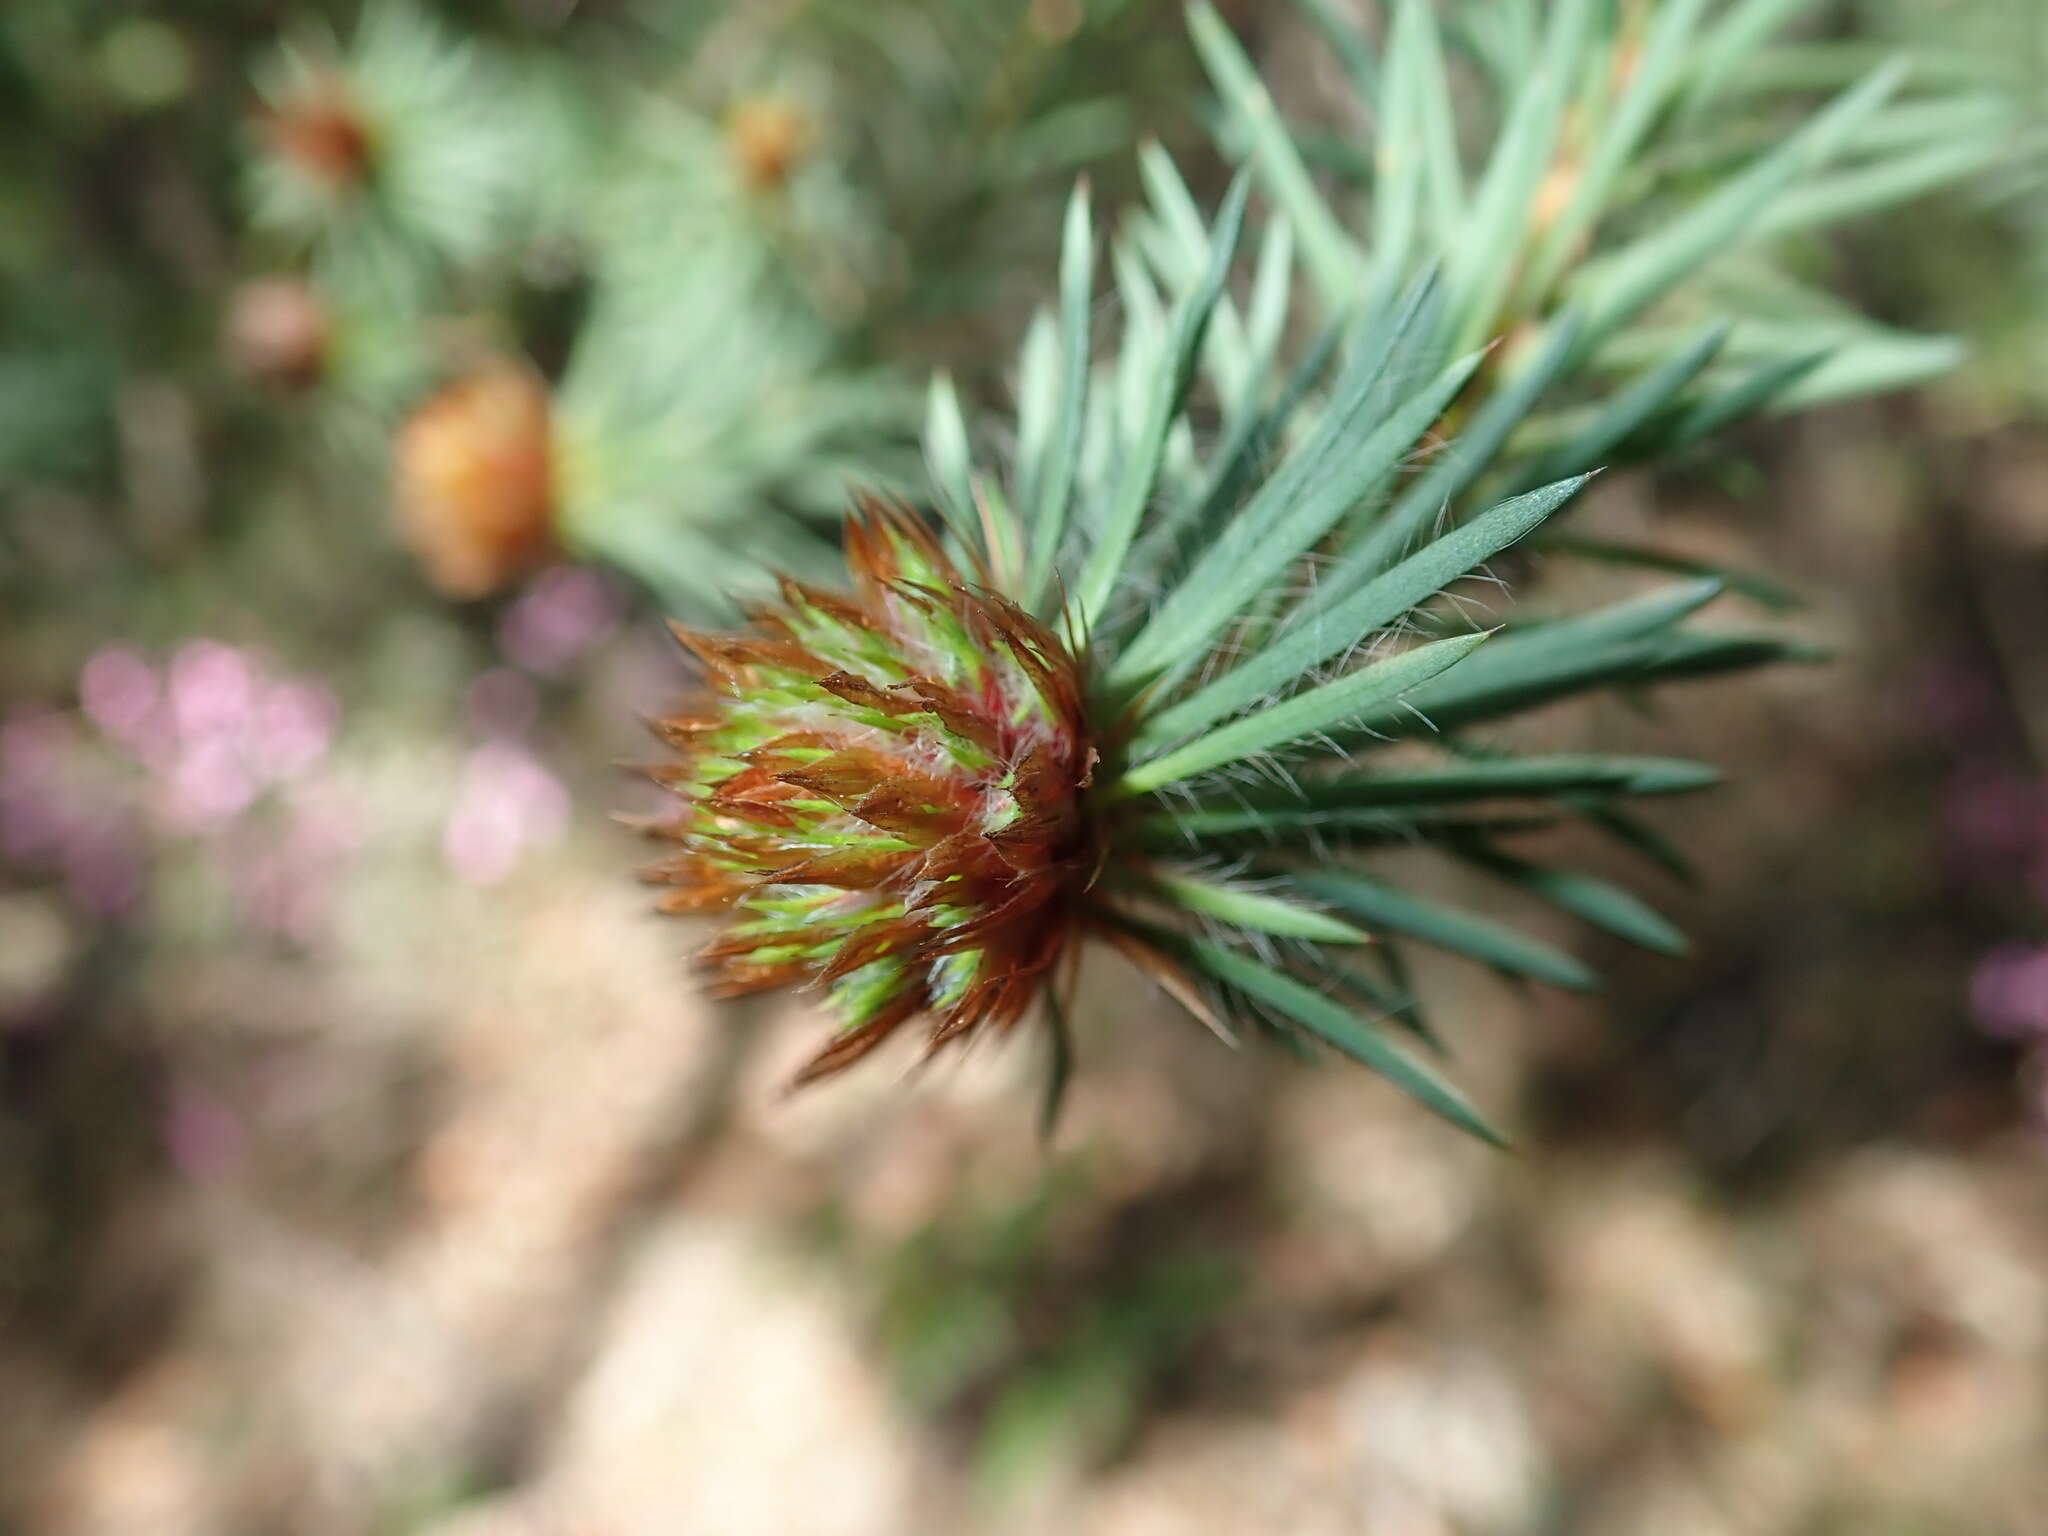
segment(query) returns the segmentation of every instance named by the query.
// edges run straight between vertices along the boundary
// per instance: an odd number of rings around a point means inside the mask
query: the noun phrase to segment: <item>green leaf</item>
[[[1448,277],[1459,322],[1453,346],[1461,350],[1495,336],[1499,317],[1519,267],[1513,255],[1520,250],[1532,202],[1555,152],[1567,96],[1579,78],[1592,18],[1591,0],[1552,0],[1542,57],[1519,87],[1457,240]]]
[[[1615,796],[1638,797],[1696,792],[1717,783],[1719,775],[1705,764],[1673,759],[1562,755],[1480,760],[1375,772],[1355,771],[1299,779],[1290,784],[1241,787],[1232,793],[1164,806],[1135,823],[1132,834],[1146,846],[1159,849],[1215,847],[1234,841],[1297,846],[1326,837],[1345,845],[1359,841],[1348,833],[1379,834],[1379,841],[1454,841],[1473,832],[1523,830],[1548,820],[1443,815],[1435,808],[1514,798],[1558,799],[1582,812]]]
[[[1241,663],[1193,695],[1147,720],[1134,739],[1134,749],[1141,751],[1170,742],[1243,709],[1362,642],[1535,529],[1585,483],[1585,476],[1503,503],[1434,542],[1338,604],[1311,610]]]
[[[1774,636],[1678,633],[1617,644],[1517,653],[1506,643],[1518,636],[1504,636],[1501,648],[1510,651],[1508,663],[1468,679],[1460,678],[1420,690],[1398,710],[1384,709],[1361,718],[1352,731],[1411,735],[1417,727],[1439,732],[1530,709],[1580,693],[1619,684],[1642,685],[1705,677],[1814,656],[1811,650]]]
[[[1472,721],[1524,709],[1589,688],[1645,677],[1656,663],[1669,655],[1675,638],[1669,628],[1724,589],[1719,581],[1709,580],[1667,588],[1587,614],[1511,630],[1455,677],[1438,680],[1397,708],[1383,708],[1364,716],[1350,729],[1353,736],[1369,740],[1374,733],[1405,732],[1417,725],[1430,730],[1447,730]]]
[[[1811,4],[1811,0],[1737,0],[1711,29],[1701,44],[1691,52],[1690,77],[1685,93],[1684,111],[1689,118],[1698,118],[1728,84],[1740,79],[1760,47]]]
[[[1383,1076],[1453,1124],[1499,1147],[1506,1141],[1457,1090],[1426,1065],[1395,1044],[1382,1030],[1300,980],[1239,952],[1205,940],[1184,937],[1175,944],[1190,963],[1252,1002],[1305,1028],[1323,1040]]]
[[[1691,404],[1673,425],[1668,442],[1672,451],[1694,444],[1771,405],[1828,359],[1834,348],[1826,347],[1766,361],[1732,384]]]
[[[1293,785],[1244,791],[1221,809],[1239,808],[1254,818],[1262,809],[1298,805],[1320,808],[1438,805],[1512,796],[1546,796],[1572,791],[1602,791],[1634,797],[1697,792],[1719,783],[1718,771],[1703,763],[1668,758],[1567,754],[1457,761],[1421,767],[1349,772],[1301,780]],[[1170,815],[1189,814],[1177,808]]]
[[[1200,288],[1176,304],[1166,368],[1150,381],[1142,424],[1123,470],[1110,511],[1082,575],[1074,601],[1084,635],[1090,629],[1116,589],[1128,553],[1157,480],[1169,433],[1184,402],[1210,316],[1221,294],[1244,218],[1247,184],[1241,177],[1227,196],[1212,238],[1209,267]]]
[[[1228,764],[1283,748],[1386,707],[1471,654],[1487,637],[1483,634],[1458,636],[1410,649],[1235,721],[1125,772],[1112,793],[1131,797]]]
[[[1594,468],[1659,413],[1667,409],[1716,356],[1730,334],[1731,322],[1723,321],[1711,326],[1693,343],[1624,389],[1566,442],[1542,456],[1515,477],[1514,488],[1520,491]]]
[[[1173,502],[1153,520],[1134,562],[1151,586],[1164,591],[1184,585],[1187,565],[1211,555],[1219,539],[1240,539],[1263,519],[1299,500],[1346,443],[1354,420],[1369,420],[1388,379],[1403,367],[1404,343],[1433,313],[1435,283],[1427,274],[1415,281],[1399,303],[1377,306],[1364,323],[1332,391],[1332,402],[1318,417],[1306,441],[1283,456],[1278,467],[1241,508],[1234,501],[1280,441],[1297,407],[1349,325],[1334,321],[1258,424],[1243,423],[1227,432],[1216,464],[1203,476],[1199,506]],[[1202,647],[1179,643],[1168,654],[1178,659],[1170,665],[1126,649],[1119,655],[1108,692],[1126,698],[1142,684],[1164,691],[1202,663]],[[1137,620],[1156,630],[1142,613]]]
[[[1030,477],[1037,498],[1023,509],[1029,518],[1029,567],[1023,591],[1026,606],[1037,607],[1046,592],[1064,537],[1086,419],[1090,369],[1090,320],[1093,297],[1093,239],[1086,184],[1077,185],[1067,209],[1060,270],[1060,336],[1062,369],[1058,405],[1046,441],[1046,459]]]
[[[965,424],[956,390],[949,375],[943,372],[934,373],[930,383],[924,442],[929,471],[943,512],[963,537],[968,537],[975,528],[970,452]]]
[[[1189,7],[1188,22],[1195,44],[1223,100],[1247,138],[1252,158],[1268,191],[1296,231],[1305,266],[1330,311],[1348,310],[1356,295],[1364,259],[1319,194],[1266,89],[1230,31],[1207,0],[1195,0]]]
[[[1757,164],[1662,227],[1581,271],[1572,289],[1586,304],[1590,315],[1585,344],[1593,345],[1633,318],[1716,253],[1755,233],[1759,219],[1779,196],[1833,155],[1843,139],[1880,107],[1902,78],[1903,68],[1896,63],[1876,71],[1838,98]]]
[[[1210,236],[1194,198],[1170,156],[1155,141],[1141,151],[1140,166],[1154,218],[1141,221],[1157,234],[1145,247],[1177,298],[1199,289],[1209,262]],[[1242,323],[1233,305],[1225,298],[1217,304],[1209,322],[1204,360],[1219,398],[1230,402],[1244,398],[1250,362]]]
[[[1038,1129],[1041,1142],[1049,1142],[1053,1136],[1071,1079],[1074,1060],[1072,1030],[1056,988],[1048,988],[1044,994],[1048,1030],[1049,1058],[1045,1088],[1040,1110]]]
[[[1356,954],[1360,965],[1348,964],[1347,957],[1323,948],[1308,951],[1303,963],[1344,990],[1359,997],[1393,1023],[1407,1030],[1439,1057],[1450,1055],[1447,1043],[1428,1022],[1407,964],[1403,944],[1380,944]],[[1385,971],[1385,978],[1368,972],[1361,966],[1375,963]]]
[[[1698,877],[1690,861],[1671,841],[1639,819],[1608,803],[1575,805],[1575,809],[1592,825],[1621,846],[1643,858],[1682,883],[1695,884]]]
[[[1458,850],[1467,860],[1496,877],[1601,930],[1652,951],[1673,956],[1684,956],[1690,948],[1685,936],[1672,923],[1630,893],[1606,881],[1581,872],[1544,866],[1506,855],[1495,849],[1479,846]]]
[[[1455,813],[1426,807],[1320,806],[1309,803],[1262,805],[1252,810],[1210,801],[1192,808],[1154,811],[1132,823],[1132,837],[1145,849],[1169,855],[1214,855],[1230,847],[1246,851],[1310,847],[1322,850],[1414,846],[1525,834],[1554,827],[1562,817],[1557,809],[1514,815]]]
[[[1356,944],[1371,942],[1368,934],[1318,909],[1241,887],[1188,875],[1157,871],[1145,881],[1167,901],[1187,911],[1234,926],[1276,936],[1323,943]]]
[[[1398,29],[1393,40],[1393,64],[1371,145],[1370,254],[1363,290],[1377,304],[1399,290],[1416,258],[1415,246],[1422,227],[1425,166],[1417,148],[1423,140],[1418,85],[1413,70],[1402,63],[1404,44]]]
[[[1545,552],[1570,555],[1606,564],[1698,578],[1712,578],[1732,591],[1779,612],[1801,609],[1804,601],[1791,589],[1762,574],[1728,568],[1717,563],[1689,558],[1663,549],[1568,534],[1547,534],[1542,545]]]
[[[1454,500],[1494,462],[1508,438],[1550,386],[1558,379],[1577,350],[1582,323],[1576,310],[1560,314],[1535,360],[1488,396],[1473,418],[1416,483],[1379,518],[1359,529],[1338,575],[1322,584],[1316,602],[1335,602],[1398,561],[1422,532],[1452,507]]]
[[[1668,99],[1687,59],[1691,42],[1709,0],[1665,0],[1657,6],[1627,86],[1580,170],[1567,203],[1545,235],[1531,263],[1525,293],[1547,295],[1606,209],[1617,180],[1634,164],[1636,154]]]
[[[1229,423],[1256,417],[1283,338],[1291,294],[1294,244],[1291,228],[1283,219],[1269,220],[1262,237],[1246,319],[1246,338],[1250,369],[1237,395],[1224,401],[1225,419]]]
[[[1037,505],[1036,475],[1045,467],[1059,392],[1059,344],[1055,320],[1043,309],[1032,317],[1020,355],[1015,393],[1017,432],[1015,487],[1019,504],[1029,509]]]
[[[1334,457],[1312,485],[1298,489],[1293,474],[1279,474],[1230,522],[1176,590],[1161,605],[1110,673],[1112,684],[1146,677],[1193,650],[1205,649],[1227,623],[1328,535],[1341,519],[1381,484],[1470,378],[1484,355],[1474,354],[1451,365],[1400,410],[1367,433],[1352,411],[1332,411],[1317,435]],[[1305,464],[1324,454],[1303,452]],[[1368,378],[1359,401],[1375,381]],[[1343,453],[1346,438],[1355,445]]]
[[[1967,357],[1968,347],[1954,336],[1917,335],[1872,329],[1867,335],[1842,341],[1826,359],[1779,393],[1768,407],[1774,414],[1806,409],[1837,400],[1909,387],[1953,370]]]
[[[1480,915],[1436,903],[1354,872],[1323,869],[1296,872],[1293,882],[1305,892],[1357,918],[1368,929],[1403,934],[1471,958],[1496,969],[1573,990],[1597,991],[1598,980],[1582,962],[1558,949]]]
[[[1766,236],[1824,227],[1902,203],[1932,190],[1980,173],[1996,158],[1997,147],[1968,143],[1935,145],[1917,153],[1810,179],[1795,198],[1783,199],[1759,220],[1755,233]]]
[[[1363,102],[1370,108],[1377,106],[1380,69],[1371,44],[1361,30],[1346,16],[1342,15],[1333,0],[1294,0],[1297,6],[1316,28],[1336,56]]]
[[[1138,570],[1164,572],[1186,551],[1206,548],[1213,529],[1233,512],[1238,497],[1264,463],[1298,408],[1330,363],[1342,335],[1342,327],[1334,322],[1323,329],[1272,402],[1262,411],[1250,413],[1228,426],[1197,489],[1167,508],[1146,530],[1140,551],[1132,559]]]
[[[1174,253],[1172,275],[1177,283],[1191,284],[1198,281],[1207,261],[1209,234],[1194,198],[1170,155],[1154,140],[1140,149],[1139,166],[1150,204],[1157,213],[1171,241]]]
[[[1421,181],[1439,248],[1449,249],[1464,215],[1464,192],[1449,79],[1433,9],[1427,0],[1402,0],[1393,21],[1393,67],[1403,89],[1411,93],[1415,140],[1420,149]],[[1382,145],[1382,153],[1401,154],[1401,147]]]

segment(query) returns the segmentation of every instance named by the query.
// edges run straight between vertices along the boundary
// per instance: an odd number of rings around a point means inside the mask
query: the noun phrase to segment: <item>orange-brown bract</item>
[[[267,111],[262,125],[276,151],[331,195],[341,195],[357,189],[369,175],[374,153],[373,137],[344,84],[339,78],[325,78],[302,89],[292,101]]]
[[[704,952],[720,990],[731,995],[796,984],[822,988],[842,1030],[798,1075],[805,1082],[849,1066],[910,1019],[927,1016],[932,1049],[980,1028],[1014,1026],[1047,985],[1081,922],[1100,859],[1086,794],[1099,756],[1086,721],[1083,666],[1059,636],[1010,601],[965,576],[911,515],[868,503],[847,531],[852,595],[829,595],[785,579],[782,600],[743,638],[678,634],[705,664],[719,700],[709,713],[659,723],[682,757],[654,774],[683,799],[677,815],[652,830],[679,848],[649,876],[676,887],[663,904],[674,912],[732,911],[735,919]]]

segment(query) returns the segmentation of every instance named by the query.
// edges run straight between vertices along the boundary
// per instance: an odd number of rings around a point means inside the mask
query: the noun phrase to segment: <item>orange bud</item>
[[[397,514],[402,535],[421,558],[433,583],[451,597],[470,598],[486,595],[545,562],[555,550],[550,405],[546,385],[525,365],[502,360],[450,385],[421,405],[399,432],[394,449]]]
[[[742,98],[729,109],[725,123],[726,140],[743,181],[753,192],[766,193],[781,189],[813,146],[815,135],[813,119],[800,105],[786,98],[771,96]]]
[[[265,128],[276,151],[311,179],[337,194],[359,185],[368,175],[373,147],[371,135],[339,80],[328,79],[307,91],[300,99],[269,112]]]

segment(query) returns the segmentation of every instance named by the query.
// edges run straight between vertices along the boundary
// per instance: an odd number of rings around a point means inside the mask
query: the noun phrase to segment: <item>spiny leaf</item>
[[[1499,758],[1372,771],[1355,770],[1300,780],[1290,785],[1242,791],[1223,811],[1239,807],[1248,818],[1288,804],[1319,808],[1435,805],[1514,796],[1545,796],[1574,791],[1601,791],[1632,796],[1679,794],[1700,791],[1719,782],[1719,772],[1708,765],[1683,759],[1592,755],[1546,755]]]
[[[1180,946],[1191,962],[1224,985],[1298,1025],[1382,1075],[1453,1124],[1496,1145],[1506,1146],[1505,1140],[1468,1100],[1432,1069],[1403,1050],[1376,1027],[1300,980],[1239,952],[1206,940],[1183,939]]]
[[[1995,159],[2000,147],[1974,142],[1936,144],[1914,154],[1810,179],[1796,198],[1783,199],[1757,220],[1754,234],[1765,236],[1823,227],[1897,204],[1982,171]]]
[[[1612,803],[1582,803],[1575,806],[1585,820],[1621,846],[1638,855],[1682,883],[1697,884],[1697,874],[1691,862],[1664,836],[1639,819],[1611,804]]]
[[[1683,956],[1689,948],[1684,935],[1669,921],[1626,890],[1584,872],[1549,867],[1513,857],[1481,844],[1458,850],[1468,860],[1504,882],[1526,892],[1591,925],[1651,951],[1673,956]]]
[[[1333,601],[1395,563],[1432,522],[1449,510],[1454,500],[1492,465],[1506,441],[1564,370],[1577,350],[1582,328],[1577,311],[1560,314],[1533,360],[1495,391],[1427,472],[1380,517],[1362,526],[1346,553],[1346,575],[1324,585],[1321,601]]]
[[[1687,557],[1668,550],[1570,534],[1550,534],[1544,538],[1543,548],[1602,563],[1675,575],[1714,579],[1729,590],[1777,611],[1794,611],[1804,606],[1801,597],[1791,589],[1760,573],[1729,568],[1716,563]]]
[[[1684,112],[1695,118],[1704,112],[1727,85],[1740,79],[1760,47],[1785,26],[1811,0],[1737,0],[1711,29],[1700,46],[1693,51],[1690,82],[1685,93]]]
[[[1190,912],[1237,927],[1282,937],[1322,943],[1357,944],[1369,942],[1369,935],[1319,909],[1239,886],[1200,878],[1190,874],[1159,871],[1147,880],[1167,901]]]
[[[1504,635],[1499,649],[1509,652],[1507,660],[1469,678],[1447,679],[1417,691],[1398,709],[1384,707],[1359,719],[1352,733],[1379,732],[1390,735],[1447,731],[1483,720],[1531,710],[1543,704],[1591,690],[1623,684],[1641,685],[1704,677],[1813,656],[1810,650],[1776,636],[1680,632],[1603,645],[1553,647],[1529,633]],[[1526,650],[1510,645],[1514,640],[1532,641]]]
[[[1830,346],[1766,361],[1732,384],[1695,401],[1674,423],[1668,440],[1671,452],[1699,441],[1748,416],[1771,405],[1825,361],[1833,352]]]
[[[966,428],[957,393],[949,375],[942,371],[934,373],[930,383],[924,441],[927,466],[943,512],[964,538],[974,526],[971,457]]]
[[[1041,1141],[1049,1142],[1055,1130],[1071,1079],[1074,1057],[1072,1030],[1057,991],[1049,989],[1045,998],[1049,1059],[1044,1093],[1041,1103],[1038,1128]]]
[[[1614,185],[1631,163],[1680,76],[1694,35],[1709,0],[1664,0],[1655,11],[1630,80],[1575,181],[1570,198],[1545,235],[1529,265],[1525,292],[1541,295],[1551,289],[1605,209]]]
[[[1583,270],[1573,286],[1590,309],[1587,343],[1595,343],[1645,309],[1673,285],[1719,251],[1753,232],[1757,218],[1784,192],[1832,155],[1842,139],[1879,107],[1902,79],[1903,67],[1895,63],[1876,71],[1830,104],[1770,155],[1668,224]]]
[[[1525,976],[1571,990],[1593,991],[1598,985],[1593,973],[1578,960],[1551,946],[1477,914],[1435,903],[1358,873],[1323,869],[1295,872],[1294,883],[1306,893],[1354,916],[1368,928],[1404,934],[1461,954],[1508,973]]]
[[[1556,145],[1568,91],[1577,79],[1591,23],[1591,0],[1553,0],[1542,56],[1520,85],[1459,236],[1449,277],[1462,324],[1453,345],[1467,348],[1494,334],[1499,313],[1516,273],[1502,253],[1513,249]]]
[[[1182,702],[1153,715],[1137,739],[1137,748],[1169,742],[1224,718],[1350,649],[1526,535],[1577,492],[1586,476],[1508,501],[1435,541],[1339,604],[1314,609],[1270,640],[1261,650]]]
[[[1108,520],[1100,531],[1076,591],[1076,608],[1084,634],[1104,610],[1123,570],[1124,562],[1155,484],[1171,427],[1183,404],[1211,312],[1220,298],[1243,221],[1248,184],[1240,177],[1225,202],[1212,238],[1211,263],[1200,288],[1177,304],[1166,364],[1151,380],[1142,425],[1120,479]]]
[[[1162,604],[1119,663],[1111,680],[1143,677],[1176,655],[1206,646],[1240,611],[1329,533],[1343,517],[1376,488],[1471,377],[1483,355],[1474,354],[1451,365],[1398,412],[1361,436],[1300,495],[1259,496],[1235,519],[1177,589]],[[1329,433],[1339,440],[1354,433],[1347,417],[1333,411]]]
[[[1189,9],[1189,24],[1196,46],[1233,117],[1248,139],[1251,153],[1274,197],[1296,230],[1305,266],[1331,311],[1347,310],[1356,295],[1362,256],[1321,199],[1266,89],[1230,31],[1207,0],[1194,0]]]
[[[1090,365],[1090,315],[1093,296],[1093,238],[1085,183],[1077,185],[1066,214],[1060,270],[1060,344],[1062,367],[1058,406],[1046,439],[1046,457],[1029,477],[1037,498],[1023,510],[1031,517],[1029,567],[1022,593],[1027,606],[1036,606],[1046,592],[1064,537],[1087,414]]]
[[[1340,12],[1333,0],[1295,0],[1297,6],[1318,30],[1345,69],[1347,75],[1369,108],[1377,104],[1379,66],[1371,44],[1359,27]]]
[[[1597,465],[1659,413],[1668,408],[1713,359],[1728,338],[1732,323],[1723,321],[1710,326],[1705,333],[1658,368],[1642,376],[1597,411],[1568,441],[1538,458],[1516,477],[1515,490],[1527,489]]]
[[[1114,790],[1121,797],[1146,792],[1216,768],[1292,745],[1384,707],[1469,656],[1487,638],[1483,633],[1449,638],[1400,653],[1233,722],[1126,772]]]

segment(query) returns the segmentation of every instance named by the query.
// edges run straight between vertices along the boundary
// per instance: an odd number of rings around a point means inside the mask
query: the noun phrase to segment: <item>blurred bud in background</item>
[[[462,600],[486,596],[544,562],[554,547],[554,489],[550,405],[546,386],[527,366],[500,359],[451,384],[420,406],[400,430],[394,449],[395,497],[401,532],[423,562],[429,579],[445,594]]]
[[[726,111],[725,128],[727,140],[744,184],[761,195],[779,191],[788,181],[794,169],[813,148],[816,126],[808,113],[795,101],[783,96],[765,95],[739,99]]]
[[[360,192],[372,170],[372,137],[344,82],[334,74],[314,73],[300,76],[265,106],[259,122],[271,150],[288,169],[337,204]]]
[[[328,361],[330,323],[326,307],[310,285],[296,278],[272,277],[250,280],[235,292],[225,324],[225,345],[230,359],[239,369],[267,385],[292,393],[308,389],[320,380]]]
[[[443,275],[435,267],[479,261],[502,238],[521,171],[524,113],[508,111],[508,88],[494,56],[452,37],[430,13],[403,0],[371,0],[346,45],[318,28],[305,28],[257,64],[252,82],[256,94],[249,173],[249,205],[255,227],[309,254],[317,269],[334,280],[401,285]]]

